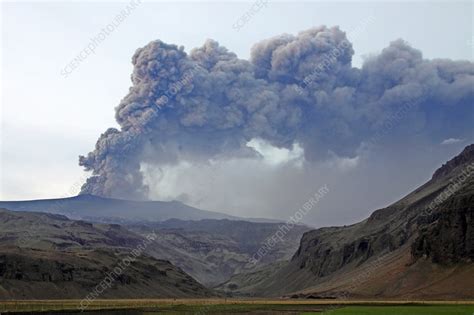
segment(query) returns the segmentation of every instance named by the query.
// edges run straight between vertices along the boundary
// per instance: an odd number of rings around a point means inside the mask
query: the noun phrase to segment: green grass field
[[[180,305],[162,308],[160,313],[167,312],[177,314],[241,314],[249,312],[255,314],[260,314],[262,311],[265,314],[271,313],[280,314],[303,314],[307,315],[311,314],[320,315],[474,315],[474,306],[458,305],[437,305],[413,306],[346,306],[310,305],[298,305],[258,304],[254,305],[242,304],[234,305],[214,305],[206,307],[195,305]],[[147,314],[156,314],[152,312]]]
[[[458,305],[442,305],[430,306],[425,306],[351,306],[328,310],[319,314],[323,315],[474,315],[474,306]],[[303,313],[306,314],[317,314],[319,313]]]
[[[0,301],[0,314],[8,313],[37,312],[59,312],[53,314],[62,314],[67,310],[69,314],[120,315],[124,314],[143,315],[178,314],[215,314],[305,314],[340,315],[451,315],[474,315],[474,303],[470,301],[430,301],[345,301],[323,300],[293,300],[285,299],[275,300],[203,299],[164,299],[160,300],[96,300],[82,314],[78,308],[80,301],[76,300],[36,301]]]

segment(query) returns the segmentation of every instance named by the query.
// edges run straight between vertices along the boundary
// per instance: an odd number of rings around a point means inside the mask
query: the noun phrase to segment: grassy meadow
[[[0,314],[9,313],[17,313],[42,312],[46,313],[65,312],[71,314],[105,314],[109,315],[130,314],[142,315],[163,314],[242,314],[246,313],[263,314],[313,314],[336,315],[370,315],[375,314],[392,315],[474,315],[474,301],[361,301],[309,300],[264,300],[258,299],[252,300],[230,299],[162,299],[160,300],[96,300],[82,313],[79,307],[81,301],[77,300],[0,301]]]
[[[372,306],[348,306],[324,311],[319,314],[330,315],[403,315],[474,315],[474,306],[470,305],[443,305],[403,306]],[[310,312],[302,314],[318,314]]]

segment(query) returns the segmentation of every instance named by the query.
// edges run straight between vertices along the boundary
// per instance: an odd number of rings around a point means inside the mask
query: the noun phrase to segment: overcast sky
[[[241,58],[248,59],[252,45],[260,40],[284,33],[294,33],[319,25],[338,26],[345,31],[362,30],[351,38],[355,52],[353,64],[360,67],[365,56],[378,53],[392,41],[401,37],[422,52],[425,58],[473,59],[473,2],[365,2],[336,3],[328,1],[296,3],[270,1],[256,13],[237,31],[234,25],[244,13],[249,11],[254,2],[225,3],[184,2],[154,2],[144,0],[123,22],[100,43],[93,54],[89,56],[66,78],[60,73],[88,44],[129,2],[84,3],[59,1],[39,2],[3,2],[1,6],[1,77],[1,129],[0,200],[32,199],[58,197],[76,193],[86,176],[77,163],[79,154],[85,154],[93,148],[99,134],[111,126],[117,126],[114,120],[114,108],[126,94],[130,85],[131,57],[136,49],[155,39],[184,46],[186,51],[201,45],[208,38],[214,39]],[[401,180],[394,191],[377,196],[371,205],[381,206],[406,192],[408,186],[413,187],[427,179],[433,167],[459,150],[465,143],[458,143],[446,148],[422,169]],[[278,159],[288,153],[268,150],[268,159]],[[202,203],[202,207],[219,208],[222,204],[208,200]],[[350,198],[361,207],[367,205],[357,199],[365,199],[361,195]],[[352,220],[364,215],[362,209],[357,216],[348,219]],[[235,206],[229,205],[229,212],[235,213]],[[249,209],[244,214],[249,216],[253,214]],[[360,29],[369,18],[371,22]]]

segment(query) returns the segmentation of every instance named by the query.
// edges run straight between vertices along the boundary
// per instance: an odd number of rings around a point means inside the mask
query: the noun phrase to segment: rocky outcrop
[[[377,210],[367,219],[351,226],[322,228],[304,233],[299,248],[287,265],[277,271],[268,279],[262,280],[260,284],[252,286],[254,291],[265,290],[269,296],[285,295],[292,296],[292,292],[305,291],[299,296],[392,297],[418,296],[447,297],[454,292],[459,296],[474,298],[474,291],[465,287],[467,283],[464,278],[474,274],[473,258],[474,252],[474,145],[470,145],[459,155],[438,169],[431,180],[397,202],[385,208]],[[449,287],[451,293],[442,290]]]
[[[460,154],[441,166],[441,167],[434,172],[432,179],[437,179],[450,174],[458,167],[474,162],[474,144],[471,144],[464,149]]]
[[[302,269],[306,268],[319,277],[327,276],[349,264],[359,265],[373,256],[378,256],[387,252],[391,252],[403,246],[410,240],[412,244],[412,257],[416,259],[424,256],[429,257],[436,263],[456,263],[462,261],[469,261],[473,259],[474,235],[473,213],[474,209],[474,170],[470,172],[471,165],[474,161],[474,145],[470,145],[464,149],[462,153],[448,162],[436,171],[432,180],[399,202],[384,209],[376,210],[366,221],[347,227],[339,227],[325,228],[305,233],[301,240],[300,247],[291,261]],[[440,194],[444,194],[446,200],[437,198]]]
[[[412,246],[412,253],[415,258],[426,257],[430,258],[434,263],[447,264],[453,264],[474,261],[474,185],[471,180],[465,187],[439,206],[434,212],[426,216],[420,217],[418,222],[420,227],[419,234]]]

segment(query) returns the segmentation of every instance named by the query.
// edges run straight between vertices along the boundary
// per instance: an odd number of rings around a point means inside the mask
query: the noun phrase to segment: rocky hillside
[[[34,256],[39,250],[49,257],[58,256],[64,258],[71,253],[88,251],[92,253],[97,250],[119,252],[129,252],[141,244],[148,235],[153,234],[156,238],[144,248],[143,254],[157,259],[169,261],[172,265],[179,268],[207,287],[212,287],[227,280],[234,275],[264,267],[268,264],[289,260],[298,247],[300,238],[310,228],[303,226],[295,226],[286,236],[283,241],[275,244],[257,264],[251,263],[251,257],[256,254],[261,245],[279,229],[279,223],[257,223],[233,220],[212,220],[186,221],[174,219],[161,222],[152,222],[122,226],[115,224],[94,223],[69,219],[63,215],[32,212],[0,210],[0,246],[13,248],[18,247],[22,249],[23,257]]]
[[[143,237],[131,232],[119,225],[113,224],[95,224],[83,221],[75,220],[70,220],[66,216],[36,212],[11,211],[4,209],[0,209],[0,244],[5,245],[12,245],[27,248],[60,250],[89,249],[109,247],[120,248],[128,248],[136,246],[143,241]]]
[[[289,231],[283,240],[275,244],[264,257],[254,264],[252,258],[267,239],[276,233],[279,228],[279,224],[271,223],[256,223],[244,221],[217,220],[184,221],[180,220],[170,220],[164,222],[127,226],[127,228],[142,235],[155,231],[158,236],[157,240],[148,252],[153,256],[171,261],[175,265],[179,267],[205,285],[211,287],[228,280],[231,276],[256,270],[267,265],[288,260],[298,247],[301,236],[310,229],[305,226],[298,225]]]
[[[474,184],[461,189],[456,195],[450,198],[440,206],[443,208],[443,212],[436,212],[420,218],[418,222],[420,229],[417,237],[412,245],[412,253],[415,258],[429,257],[434,263],[449,264],[464,262],[471,262],[474,258],[474,213],[473,209],[474,205]]]
[[[205,297],[214,294],[184,272],[167,261],[154,258],[146,253],[148,247],[153,246],[156,236],[151,234],[142,237],[117,225],[93,224],[81,221],[70,220],[63,216],[40,213],[16,212],[0,209],[0,299],[48,299],[69,298],[82,299],[92,292],[106,278],[112,279],[110,288],[103,291],[98,298],[118,298]]]
[[[0,250],[0,299],[57,299],[68,298],[81,299],[85,298],[99,286],[118,265],[122,261],[128,257],[128,252],[124,251],[98,250],[82,250],[61,252],[49,250],[28,249],[2,246]],[[97,297],[102,298],[170,298],[209,297],[213,294],[180,269],[174,266],[168,261],[154,259],[148,256],[144,256],[139,258],[115,278],[110,288],[105,290]]]
[[[226,288],[233,287],[235,293],[253,294],[264,291],[268,296],[288,295],[298,297],[388,297],[393,298],[412,297],[448,298],[452,296],[470,298],[474,298],[474,289],[471,281],[474,277],[474,225],[473,221],[474,205],[474,145],[470,145],[460,154],[438,170],[430,181],[402,199],[386,208],[375,211],[368,219],[354,225],[342,227],[327,227],[305,233],[301,240],[298,250],[286,265],[273,269],[270,274],[257,285],[253,284],[250,290],[246,284],[238,281],[226,283]]]

